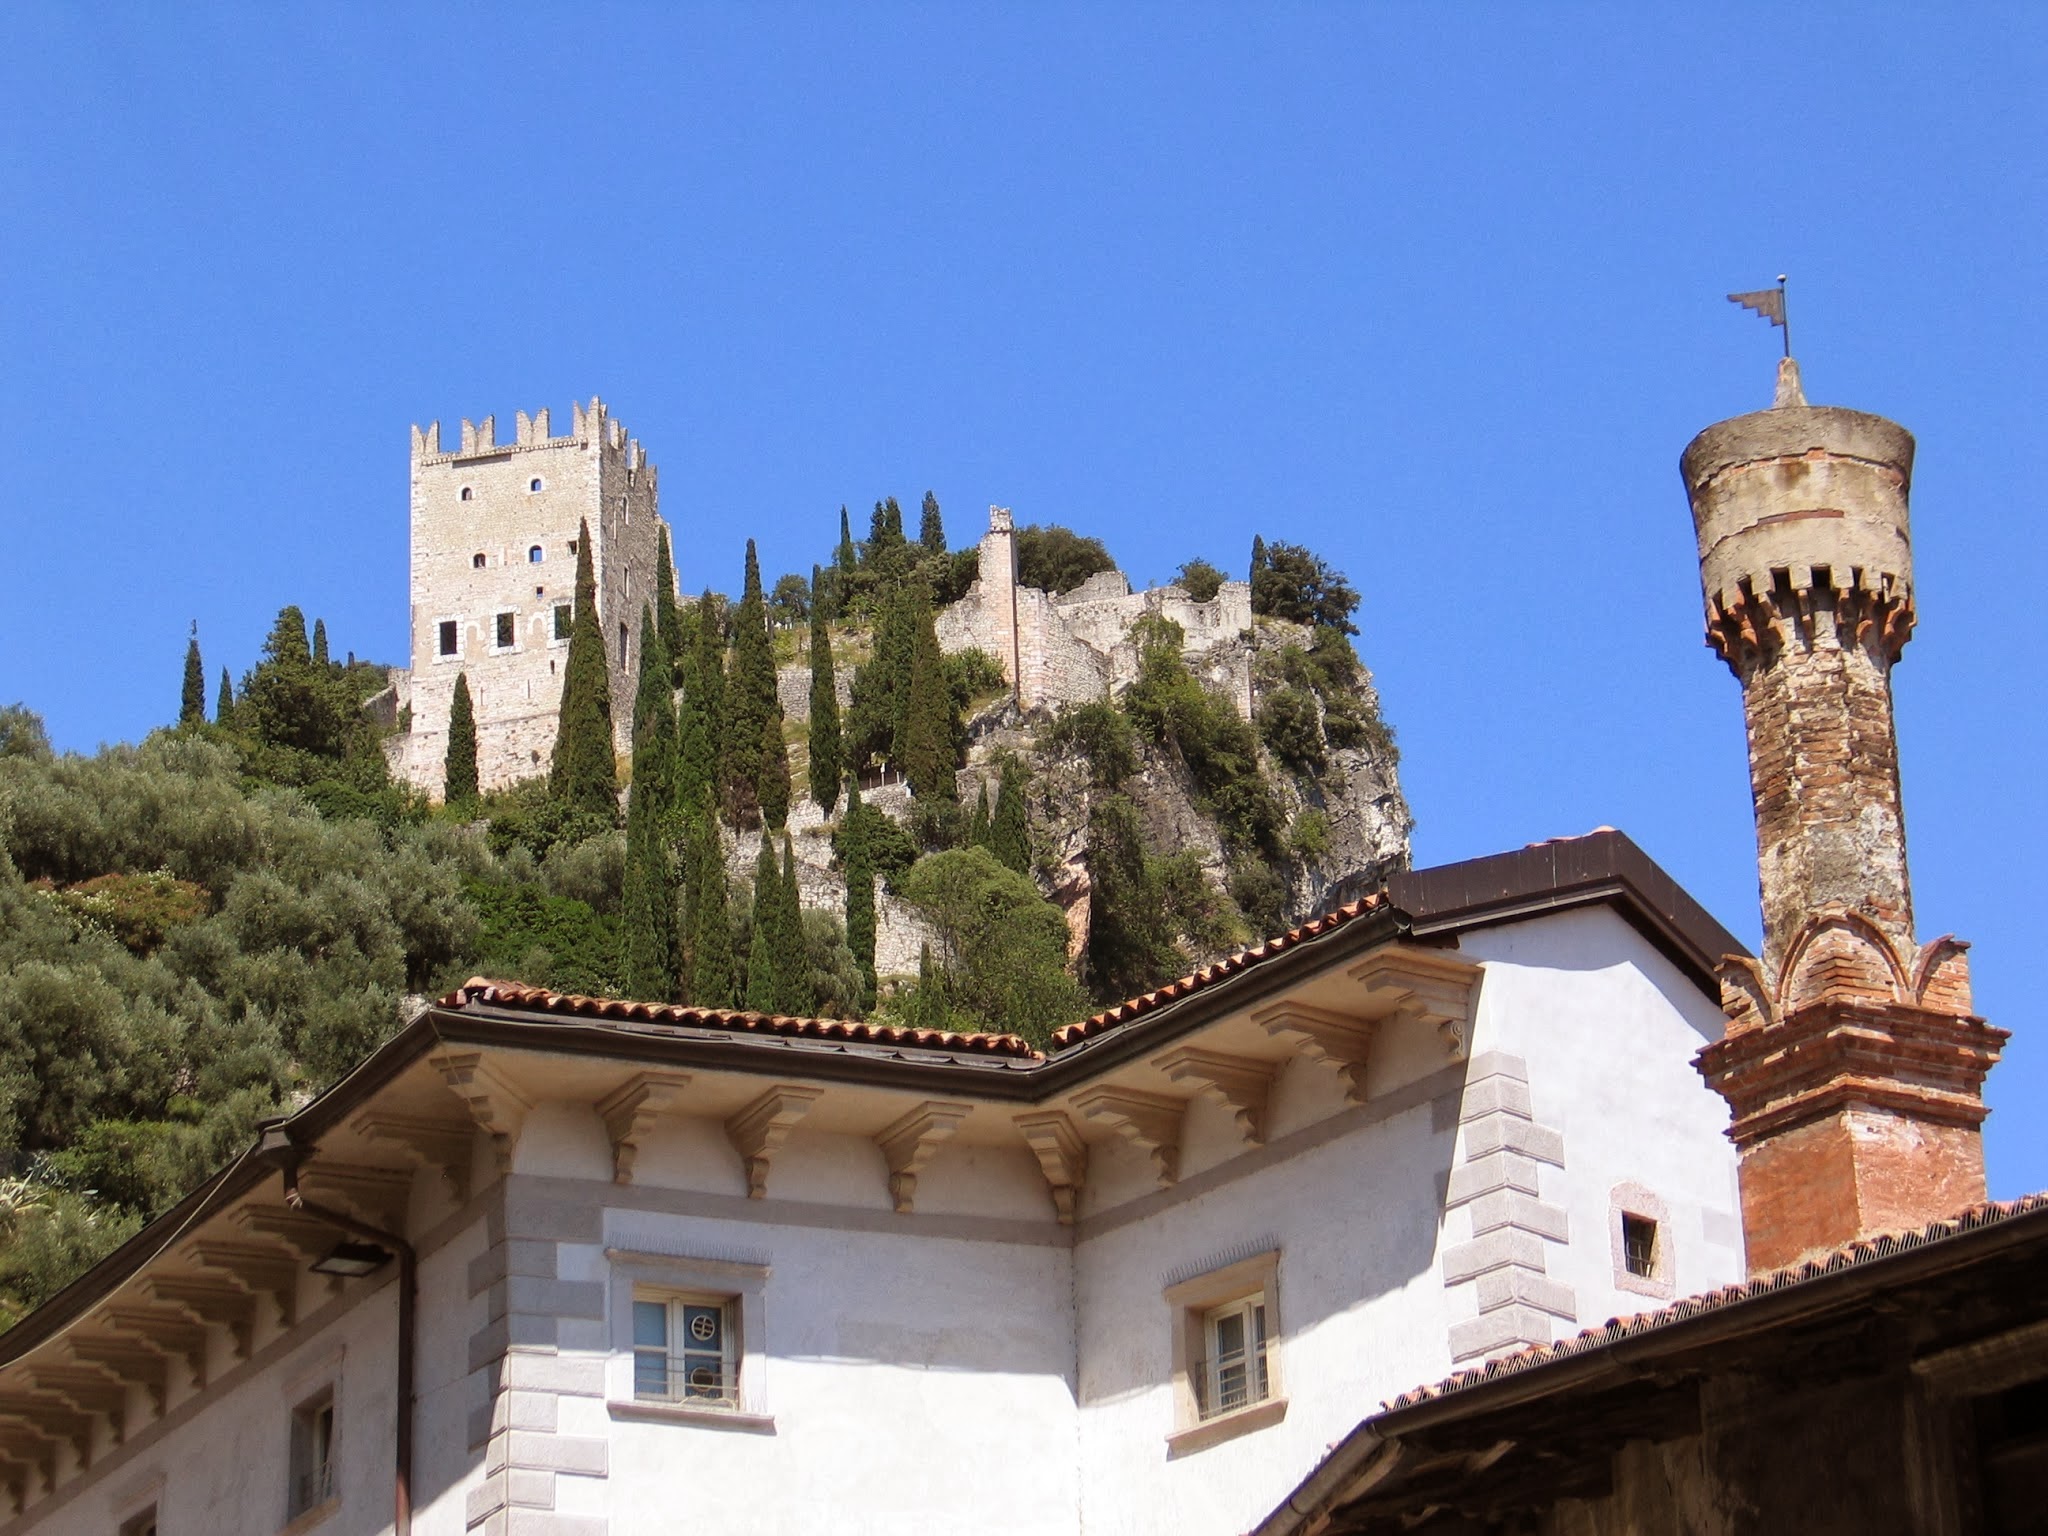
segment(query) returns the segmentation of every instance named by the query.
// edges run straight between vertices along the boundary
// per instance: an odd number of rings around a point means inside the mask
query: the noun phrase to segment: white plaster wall
[[[1717,1002],[1709,999],[1633,927],[1608,908],[1583,908],[1464,935],[1459,952],[1486,965],[1475,1017],[1473,1053],[1504,1052],[1526,1060],[1534,1120],[1563,1134],[1565,1167],[1543,1167],[1543,1199],[1569,1211],[1570,1242],[1549,1256],[1549,1273],[1575,1288],[1580,1328],[1661,1306],[1664,1298],[1617,1287],[1609,1233],[1610,1191],[1625,1180],[1643,1186],[1669,1203],[1670,1223],[1661,1235],[1674,1266],[1671,1289],[1680,1297],[1744,1279],[1734,1146],[1725,1138],[1728,1110],[1690,1064],[1699,1047],[1720,1037],[1725,1021]]]
[[[1187,1200],[1169,1194],[1164,1210],[1103,1232],[1104,1215],[1085,1219],[1074,1259],[1080,1324],[1082,1529],[1123,1532],[1230,1533],[1256,1523],[1379,1399],[1448,1370],[1442,1289],[1437,1276],[1438,1186],[1451,1157],[1457,1080],[1448,1073],[1407,1094],[1412,1106],[1385,1119],[1373,1108],[1350,1112],[1358,1128]],[[1170,1376],[1173,1314],[1162,1296],[1168,1284],[1274,1246],[1279,1249],[1279,1389],[1288,1402],[1282,1423],[1173,1458],[1165,1442],[1175,1426]],[[1274,1086],[1272,1150],[1283,1150],[1287,1128],[1309,1119],[1295,1105],[1312,1099],[1329,1108],[1335,1074],[1298,1060]],[[1230,1133],[1221,1110],[1190,1121],[1188,1184]],[[1094,1148],[1109,1180],[1127,1180],[1141,1155]],[[1442,1067],[1441,1048],[1423,1061]]]

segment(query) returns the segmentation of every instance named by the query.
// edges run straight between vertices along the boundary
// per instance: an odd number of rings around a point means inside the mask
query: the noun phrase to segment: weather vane
[[[1757,313],[1771,324],[1784,330],[1784,356],[1791,357],[1785,293],[1787,278],[1784,273],[1777,277],[1777,288],[1729,294],[1727,299]]]

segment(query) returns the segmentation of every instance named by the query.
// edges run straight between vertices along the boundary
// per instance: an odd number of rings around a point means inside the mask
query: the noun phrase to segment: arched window
[[[486,554],[479,552],[472,556],[472,566],[476,569],[483,569],[486,565]]]
[[[472,488],[468,486],[463,486],[460,491],[460,501],[467,502],[472,499]]]
[[[539,477],[535,477],[530,481],[529,488],[530,493],[537,493],[541,491],[543,487],[543,480]]]
[[[528,557],[530,563],[542,563],[544,556],[543,546],[537,544],[529,548]]]

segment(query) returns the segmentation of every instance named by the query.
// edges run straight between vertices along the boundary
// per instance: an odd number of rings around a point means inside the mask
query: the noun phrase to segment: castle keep
[[[389,750],[395,775],[435,795],[442,789],[450,709],[456,676],[466,674],[476,719],[480,784],[488,790],[546,772],[555,736],[573,605],[579,527],[587,524],[610,673],[615,740],[620,751],[628,750],[640,610],[653,597],[660,528],[656,471],[642,447],[595,397],[587,407],[572,403],[570,432],[552,437],[549,410],[518,414],[514,442],[496,442],[494,417],[462,422],[459,447],[443,451],[438,421],[412,431],[410,493],[411,668],[394,676],[397,707],[410,709],[410,730],[391,738]]]

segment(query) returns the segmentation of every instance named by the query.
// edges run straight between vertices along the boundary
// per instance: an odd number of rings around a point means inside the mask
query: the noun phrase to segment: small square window
[[[1209,1270],[1168,1287],[1164,1297],[1171,1316],[1174,1413],[1167,1441],[1169,1456],[1194,1453],[1228,1438],[1265,1428],[1284,1419],[1287,1404],[1281,1390],[1278,1352],[1280,1336],[1278,1251],[1271,1250]]]
[[[481,552],[473,554],[472,561],[472,569],[485,569],[487,562],[486,555]]]
[[[1626,1212],[1621,1216],[1623,1256],[1626,1269],[1630,1274],[1643,1278],[1654,1278],[1657,1272],[1657,1254],[1658,1224],[1651,1218]]]
[[[544,562],[544,551],[543,546],[537,544],[529,548],[528,557],[530,563],[536,564]]]
[[[459,655],[459,627],[457,621],[441,621],[438,626],[438,639],[439,655],[446,657]]]
[[[530,493],[539,493],[543,488],[543,482],[541,478],[535,477],[530,481],[529,488]]]
[[[516,615],[509,612],[500,612],[495,617],[495,642],[497,647],[501,649],[511,648],[516,642]]]
[[[733,1298],[692,1295],[667,1295],[635,1289],[632,1307],[633,1341],[633,1389],[636,1400],[707,1407],[735,1407],[739,1401],[737,1316]]]
[[[1192,1378],[1198,1417],[1204,1420],[1251,1406],[1269,1397],[1267,1358],[1267,1310],[1263,1292],[1209,1311],[1203,1319],[1205,1357],[1195,1363]]]
[[[334,1469],[335,1419],[333,1390],[329,1388],[301,1404],[292,1414],[290,1456],[290,1490],[288,1518],[296,1518],[335,1497]]]
[[[553,637],[558,640],[568,640],[573,632],[573,608],[571,604],[562,603],[555,605],[553,612]]]

